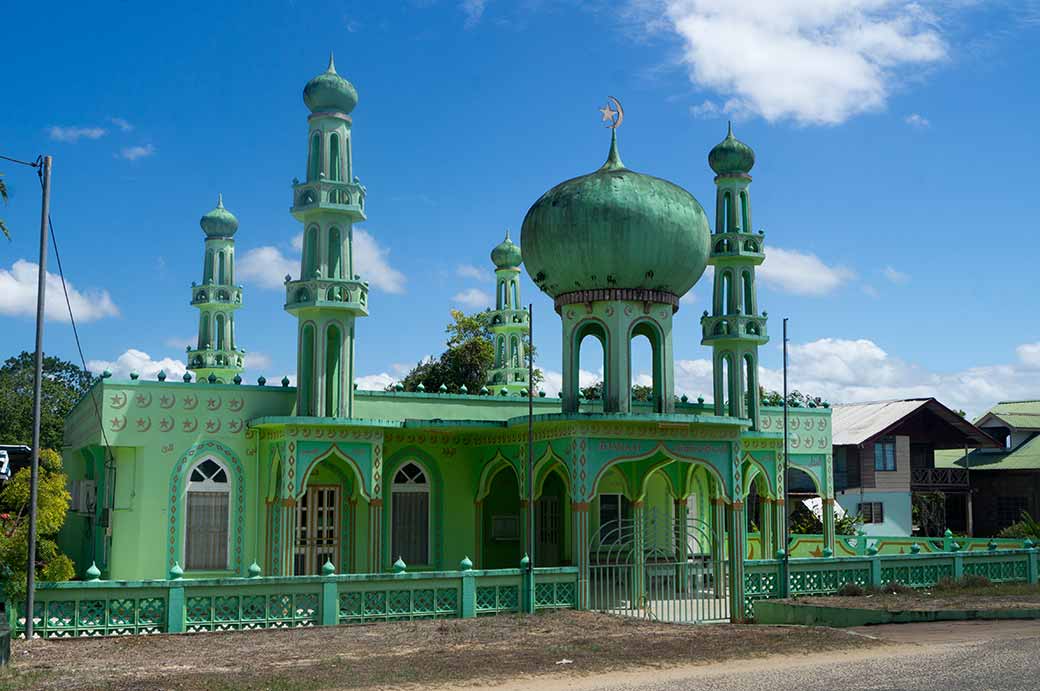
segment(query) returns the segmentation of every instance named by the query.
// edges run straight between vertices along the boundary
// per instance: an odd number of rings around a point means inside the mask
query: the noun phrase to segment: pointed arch
[[[651,318],[647,317],[635,321],[629,329],[628,340],[629,355],[628,360],[629,365],[628,382],[632,382],[632,365],[631,348],[633,339],[640,337],[645,337],[651,345],[652,373],[652,402],[656,413],[664,412],[664,406],[665,378],[667,374],[664,369],[664,336],[660,325]],[[631,400],[631,386],[629,386],[629,395]]]
[[[340,231],[338,227],[332,226],[329,231],[327,257],[328,255],[327,278],[342,278],[342,241]]]
[[[303,252],[301,280],[308,280],[313,278],[314,273],[318,267],[318,227],[312,224],[305,232]]]
[[[332,133],[329,138],[329,179],[333,181],[338,181],[343,180],[341,166],[340,139],[338,133]]]
[[[603,383],[601,397],[605,405],[610,396],[615,393],[618,383],[613,381],[610,375],[610,349],[615,346],[610,342],[610,331],[601,320],[594,318],[588,318],[577,324],[572,331],[572,354],[569,371],[565,375],[569,378],[565,385],[569,384],[569,389],[576,397],[580,391],[580,378],[581,351],[585,338],[591,336],[600,342],[602,353]]]
[[[298,414],[304,416],[314,415],[314,392],[313,388],[314,380],[315,352],[315,326],[313,322],[306,322],[301,326],[298,371],[299,375],[298,386]]]
[[[741,274],[742,282],[741,286],[743,301],[743,309],[745,315],[752,315],[756,314],[755,294],[754,289],[752,274],[749,269],[744,269]]]
[[[751,227],[750,204],[748,194],[746,190],[741,190],[739,196],[740,204],[741,228],[744,233],[751,233]]]
[[[324,390],[324,413],[326,417],[339,417],[340,413],[342,393],[342,363],[343,333],[341,328],[336,322],[326,326],[325,345]]]
[[[318,130],[312,133],[308,164],[308,173],[307,177],[308,181],[313,181],[318,180],[322,166],[321,157],[321,134]]]

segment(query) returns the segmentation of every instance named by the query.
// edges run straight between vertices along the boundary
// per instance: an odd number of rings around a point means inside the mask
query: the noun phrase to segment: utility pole
[[[529,327],[529,346],[528,351],[529,369],[528,392],[528,454],[526,479],[528,507],[528,545],[529,569],[533,569],[535,560],[535,540],[534,533],[535,529],[534,482],[533,466],[534,462],[533,449],[533,404],[534,392],[533,369],[533,303],[529,303],[528,311]]]
[[[29,524],[27,566],[27,593],[25,635],[27,641],[33,638],[33,625],[36,549],[37,525],[37,495],[39,470],[42,382],[43,338],[46,278],[46,263],[50,196],[51,156],[47,155],[43,157],[40,175],[42,183],[42,200],[40,234],[38,286],[35,341],[34,368],[32,453],[31,463]]]
[[[788,320],[786,316],[783,320],[783,413],[784,425],[783,448],[783,518],[784,582],[781,586],[784,598],[789,594],[790,525],[789,490],[788,486],[789,450],[788,415],[789,411],[788,396]]]

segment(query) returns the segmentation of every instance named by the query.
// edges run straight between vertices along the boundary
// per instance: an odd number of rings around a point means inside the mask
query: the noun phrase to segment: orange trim
[[[572,511],[579,512],[588,512],[591,505],[587,502],[572,502],[571,509],[572,507]]]

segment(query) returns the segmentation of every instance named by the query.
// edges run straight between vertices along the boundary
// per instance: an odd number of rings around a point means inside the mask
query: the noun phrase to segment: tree
[[[73,363],[51,356],[45,356],[43,360],[43,374],[41,408],[41,448],[62,449],[64,420],[72,408],[95,381],[93,376]],[[23,351],[20,355],[8,358],[0,368],[0,442],[10,444],[32,444],[32,415],[34,372],[33,353]]]
[[[789,392],[787,399],[788,406],[794,408],[817,407],[829,407],[829,403],[819,396],[811,396],[796,390]],[[767,390],[763,387],[760,387],[760,399],[763,406],[781,407],[784,403],[784,399],[782,393],[772,390]]]
[[[796,502],[790,514],[790,528],[791,534],[802,534],[817,535],[822,534],[823,530],[822,520],[801,502]],[[855,535],[857,531],[863,522],[861,516],[848,513],[841,516],[835,511],[834,531],[836,535]]]
[[[42,449],[40,456],[37,501],[37,552],[36,575],[40,581],[66,581],[74,577],[74,567],[70,558],[61,552],[54,538],[64,523],[68,509],[70,496],[66,488],[67,481],[60,454],[50,449]],[[29,523],[30,468],[21,468],[0,490],[0,582],[5,595],[16,600],[25,596]]]
[[[0,200],[6,205],[8,201],[8,191],[5,183],[1,178],[0,181]],[[2,232],[4,236],[10,239],[10,234],[5,222],[1,217],[0,219],[0,232]]]
[[[476,393],[486,384],[488,372],[494,364],[494,353],[488,321],[484,313],[468,315],[459,310],[451,310],[452,321],[446,326],[447,348],[439,357],[419,362],[400,382],[407,391],[415,391],[421,383],[426,391],[435,392],[443,385],[455,393],[464,385],[470,393]],[[542,380],[542,372],[535,368],[534,386]],[[532,358],[536,356],[528,344],[528,352]]]

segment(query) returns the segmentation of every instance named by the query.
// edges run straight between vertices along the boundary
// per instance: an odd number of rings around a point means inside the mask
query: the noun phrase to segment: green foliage
[[[796,390],[789,392],[787,399],[788,407],[795,408],[828,407],[830,404],[819,396],[811,396]],[[762,406],[780,407],[783,406],[784,400],[782,393],[772,390],[767,390],[763,387],[759,388]]]
[[[1027,512],[1023,511],[1021,517],[1020,521],[1004,528],[998,533],[997,537],[1003,538],[1030,539],[1036,542],[1040,542],[1040,522],[1035,519]]]
[[[488,321],[484,313],[468,315],[458,310],[451,310],[452,321],[445,327],[447,348],[439,357],[419,362],[400,382],[407,391],[415,391],[421,382],[427,392],[435,392],[444,384],[450,392],[457,392],[464,384],[470,393],[476,393],[487,383],[488,373],[494,363],[494,353]],[[542,371],[534,369],[534,382],[536,386],[542,379]],[[535,354],[528,344],[528,352],[535,358]],[[393,390],[392,384],[387,390]]]
[[[6,205],[8,198],[8,193],[6,183],[1,178],[0,180],[0,200]],[[10,240],[10,233],[3,219],[0,217],[0,232]],[[0,178],[3,176],[0,173]]]
[[[633,401],[647,402],[653,400],[653,387],[650,385],[633,385],[631,391]],[[597,400],[602,397],[603,385],[603,381],[600,380],[591,385],[580,389],[582,396],[588,400]]]
[[[64,420],[75,404],[89,388],[96,378],[73,363],[51,356],[45,356],[43,360],[43,372],[41,414],[41,448],[62,449]],[[0,368],[0,440],[8,444],[32,444],[32,417],[34,370],[33,353],[24,351],[17,356],[8,358]]]
[[[818,535],[823,533],[822,520],[800,502],[797,502],[790,515],[790,530],[792,534],[801,534]],[[835,515],[834,529],[836,535],[855,535],[863,522],[861,516],[847,513],[843,516]]]
[[[64,523],[68,510],[70,497],[60,455],[53,450],[45,449],[41,452],[37,497],[37,553],[36,570],[38,580],[63,581],[71,579],[74,575],[73,563],[67,556],[61,553],[54,539]],[[17,599],[24,596],[27,570],[30,490],[30,468],[22,468],[0,490],[0,581],[6,581],[3,588],[7,596]]]
[[[936,537],[942,536],[946,527],[946,495],[942,492],[914,492],[912,496],[912,522],[917,529],[917,533],[923,536]]]

